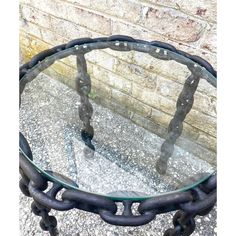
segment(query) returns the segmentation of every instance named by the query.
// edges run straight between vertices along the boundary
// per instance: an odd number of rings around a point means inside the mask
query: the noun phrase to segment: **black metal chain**
[[[19,74],[20,79],[31,69],[41,61],[43,61],[45,58],[50,56],[56,53],[66,49],[85,44],[100,42],[115,42],[113,41],[129,42],[140,43],[148,45],[155,46],[159,48],[167,49],[167,50],[183,56],[195,62],[204,68],[214,76],[216,77],[217,73],[211,65],[205,60],[198,56],[189,54],[189,53],[178,50],[173,46],[167,43],[162,42],[158,41],[152,41],[150,42],[142,40],[135,39],[131,37],[123,35],[114,35],[109,37],[93,38],[95,39],[87,38],[81,38],[70,41],[69,43],[56,46],[50,49],[45,50],[41,52],[35,56],[29,61],[31,62],[26,63],[20,67]],[[117,46],[116,49],[118,48]]]
[[[20,157],[20,171],[22,178],[20,182],[22,192],[27,196],[33,198],[34,202],[32,206],[33,213],[42,217],[40,225],[43,230],[49,231],[52,236],[57,235],[56,222],[55,218],[47,214],[52,209],[63,211],[69,210],[74,208],[94,213],[100,215],[102,219],[108,223],[115,225],[130,226],[137,226],[149,223],[151,221],[159,214],[179,210],[176,214],[173,221],[175,228],[167,231],[165,236],[183,235],[186,236],[191,234],[195,228],[194,217],[197,215],[205,215],[212,209],[216,201],[216,175],[212,176],[206,181],[200,185],[188,191],[162,195],[152,198],[140,201],[135,201],[127,200],[122,202],[124,206],[123,215],[117,215],[117,206],[115,201],[103,196],[76,190],[67,189],[58,183],[53,183],[52,187],[46,192],[47,187],[50,180],[45,177],[38,171],[35,168],[26,157],[21,154]],[[137,216],[133,214],[131,208],[134,201],[139,203]],[[57,193],[62,190],[63,191],[61,200],[57,200]]]
[[[183,126],[183,122],[186,116],[190,111],[193,105],[194,101],[194,94],[196,91],[200,80],[201,72],[198,66],[196,68],[192,68],[190,69],[192,73],[187,79],[179,96],[176,105],[176,111],[173,118],[172,119],[169,124],[167,137],[163,143],[161,147],[161,153],[160,157],[157,161],[156,166],[156,168],[160,174],[165,174],[167,169],[167,164],[168,160],[172,155],[174,151],[174,144],[175,144],[178,137],[182,134]]]
[[[82,139],[88,148],[84,149],[84,150],[87,156],[90,152],[90,154],[93,155],[95,148],[91,141],[93,138],[94,134],[94,130],[90,123],[91,118],[93,113],[93,109],[92,105],[89,100],[89,96],[88,96],[91,90],[91,80],[89,75],[87,72],[87,68],[86,61],[84,55],[85,54],[79,53],[76,55],[77,63],[77,67],[78,73],[76,79],[76,89],[78,93],[80,96],[81,104],[80,102],[79,112],[79,116],[83,123],[83,128],[81,132]]]
[[[51,234],[49,235],[55,236],[59,235],[59,233],[57,229],[57,221],[55,217],[48,214],[50,210],[41,205],[35,201],[33,201],[31,205],[31,209],[34,214],[38,216],[41,216],[42,218],[40,221],[40,226],[42,230],[47,231]]]
[[[186,236],[190,235],[194,232],[195,228],[195,223],[193,215],[186,213],[182,211],[179,211],[174,215],[173,220],[174,227],[172,230],[171,228],[165,231],[164,236]]]
[[[165,232],[164,236],[171,236],[182,235],[186,236],[191,235],[195,228],[194,216],[199,215],[205,215],[211,210],[216,201],[216,175],[212,176],[206,181],[200,185],[188,191],[162,195],[141,201],[123,201],[124,210],[122,215],[117,215],[117,202],[106,197],[77,190],[70,190],[63,187],[62,185],[54,183],[50,190],[45,192],[50,180],[42,175],[23,154],[24,153],[32,161],[33,159],[31,151],[26,139],[20,133],[20,171],[22,178],[20,181],[20,189],[25,195],[33,198],[34,200],[32,207],[34,213],[41,216],[42,220],[40,224],[41,228],[48,231],[54,236],[58,234],[56,227],[56,219],[48,214],[51,209],[62,211],[69,210],[75,208],[82,210],[99,214],[103,220],[111,224],[127,226],[136,226],[148,223],[154,219],[156,215],[172,211],[180,210],[176,214],[173,221],[174,229],[170,229]],[[43,60],[52,55],[63,50],[85,44],[100,42],[123,42],[122,45],[110,44],[110,48],[121,51],[125,51],[130,50],[124,42],[134,42],[146,45],[156,46],[162,49],[160,53],[150,52],[150,55],[165,60],[171,60],[165,49],[188,58],[203,67],[214,76],[216,76],[216,72],[209,63],[197,56],[193,56],[182,51],[178,50],[171,45],[157,41],[149,42],[141,40],[137,40],[127,36],[118,35],[114,36],[93,39],[85,38],[73,40],[67,44],[60,45],[48,50],[46,50],[33,57],[31,61],[20,67],[20,80],[35,66]],[[177,102],[175,114],[169,125],[167,138],[161,148],[161,157],[158,161],[157,169],[163,173],[165,172],[168,158],[172,155],[175,141],[181,134],[183,126],[183,121],[192,107],[195,93],[201,74],[201,70],[199,66],[194,64],[187,64],[188,67],[192,74],[187,78]],[[88,95],[91,89],[91,81],[87,72],[86,62],[83,53],[77,52],[77,65],[78,71],[76,83],[76,87],[81,99],[81,105],[79,109],[79,114],[80,118],[83,122],[84,127],[81,132],[82,138],[86,145],[93,151],[94,147],[91,141],[94,134],[90,121],[93,111]],[[131,208],[134,202],[139,202],[138,215],[133,214]],[[64,191],[61,200],[56,198],[59,191]],[[20,87],[21,92],[25,87]],[[211,82],[215,86],[215,82]],[[146,52],[144,47],[143,51]]]

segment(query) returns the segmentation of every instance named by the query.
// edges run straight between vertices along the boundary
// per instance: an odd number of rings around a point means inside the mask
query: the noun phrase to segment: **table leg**
[[[33,201],[31,205],[32,212],[36,215],[39,216],[43,217],[42,218],[40,221],[40,226],[42,230],[47,231],[49,232],[51,236],[58,236],[59,234],[57,227],[57,221],[55,216],[51,216],[48,214],[50,211],[50,209],[49,209],[44,206],[43,206],[35,201]]]
[[[160,157],[157,161],[156,166],[157,171],[161,174],[165,174],[166,173],[168,160],[172,155],[174,151],[174,146],[178,137],[181,135],[183,128],[183,122],[186,116],[190,111],[192,107],[194,100],[194,94],[196,91],[200,78],[198,74],[196,74],[192,73],[186,80],[182,90],[178,98],[176,105],[176,111],[173,118],[170,122],[169,126],[168,127],[168,131],[166,140],[164,141],[161,147],[161,153]]]
[[[76,56],[77,64],[77,68],[78,72],[76,78],[76,89],[79,95],[80,95],[81,103],[79,107],[79,115],[80,119],[83,123],[83,127],[81,131],[81,136],[86,146],[84,150],[85,154],[89,154],[93,156],[95,149],[95,148],[91,141],[92,141],[94,134],[94,130],[90,123],[91,118],[93,113],[93,109],[92,105],[89,100],[89,94],[91,90],[91,81],[90,77],[87,72],[87,68],[86,61],[84,55],[85,54],[77,54]]]

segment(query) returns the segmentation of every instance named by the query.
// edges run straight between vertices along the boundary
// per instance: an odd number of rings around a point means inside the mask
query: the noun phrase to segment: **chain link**
[[[39,62],[43,60],[47,57],[57,52],[80,45],[85,44],[100,42],[112,42],[116,41],[127,42],[131,42],[149,45],[154,46],[161,48],[166,49],[170,51],[183,56],[189,59],[203,67],[210,73],[214,76],[216,77],[217,73],[216,72],[210,64],[205,60],[198,56],[192,55],[186,52],[179,50],[178,50],[173,46],[169,44],[163,42],[157,41],[152,41],[150,42],[133,38],[128,36],[122,35],[112,35],[114,36],[107,37],[93,38],[95,39],[87,38],[82,38],[76,39],[71,41],[66,44],[59,45],[51,49],[48,49],[44,51],[39,55],[39,54],[34,57],[34,63],[26,63],[20,67],[20,71],[19,75],[20,79],[21,80],[26,73],[35,65]]]
[[[78,72],[76,78],[76,89],[79,95],[80,95],[81,103],[79,107],[79,116],[83,123],[83,127],[81,133],[81,135],[82,139],[87,147],[84,151],[87,155],[89,152],[91,156],[92,154],[93,156],[95,148],[91,141],[92,141],[94,134],[94,130],[90,123],[91,117],[92,119],[93,109],[92,105],[89,100],[89,94],[91,90],[91,80],[89,75],[87,72],[87,68],[86,61],[84,55],[85,54],[77,54],[76,57],[77,64],[77,68]]]
[[[186,233],[194,230],[192,217],[193,218],[197,215],[203,215],[208,213],[212,209],[217,199],[212,197],[215,193],[216,182],[213,187],[213,181],[216,181],[215,175],[200,185],[203,187],[196,187],[188,191],[163,195],[141,201],[128,201],[130,200],[123,201],[124,209],[122,215],[117,215],[117,209],[116,202],[106,197],[77,190],[72,190],[64,189],[64,187],[54,182],[52,186],[46,193],[41,189],[41,185],[36,185],[27,177],[26,182],[24,179],[26,175],[23,173],[21,182],[24,184],[24,188],[28,191],[22,191],[25,195],[33,198],[35,202],[47,210],[53,209],[63,211],[75,208],[78,209],[99,214],[103,220],[110,224],[128,226],[136,226],[146,224],[154,219],[157,214],[161,214],[172,211],[179,210],[185,213],[185,216],[177,217],[180,213],[174,218],[174,223],[175,229],[169,229],[166,235],[191,235]],[[133,202],[139,202],[138,211],[138,215],[134,215],[131,210]],[[64,190],[62,194],[61,200],[56,199],[59,191]],[[33,212],[37,215],[39,215],[37,207],[32,207]],[[44,186],[48,185],[47,183],[49,180],[44,178]],[[29,161],[28,162],[28,168],[34,168]],[[43,229],[49,229],[47,224]],[[21,159],[26,157],[19,156]],[[42,175],[38,172],[37,172],[40,177]],[[210,184],[210,189],[208,188]],[[187,216],[192,216],[188,218]]]
[[[174,229],[168,229],[164,234],[164,236],[187,236],[191,235],[194,231],[195,229],[195,225],[194,216],[190,214],[188,214],[182,211],[177,211],[173,218]]]
[[[48,214],[50,210],[41,205],[35,201],[33,201],[31,205],[31,209],[34,214],[38,216],[41,216],[42,218],[40,221],[40,225],[41,229],[45,231],[49,231],[49,232],[51,236],[55,236],[59,235],[59,233],[57,229],[57,221],[55,217]]]

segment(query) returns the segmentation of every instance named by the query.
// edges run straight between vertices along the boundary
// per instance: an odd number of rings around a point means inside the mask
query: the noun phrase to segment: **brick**
[[[143,68],[137,65],[131,63],[127,63],[119,60],[115,65],[114,71],[124,77],[130,80],[134,83],[140,84],[143,88],[148,88],[154,91],[156,89],[157,83],[156,75],[154,73],[150,73]]]
[[[90,38],[97,37],[101,37],[102,35],[98,33],[91,31],[86,28],[77,25],[72,22],[65,20],[53,17],[52,16],[51,21],[52,26],[50,30],[44,28],[40,31],[42,31],[42,38],[46,41],[50,42],[53,45],[57,45],[61,43],[67,43],[67,42],[76,38],[83,37],[92,37]]]
[[[23,19],[27,20],[28,21],[37,25],[43,26],[45,28],[51,29],[51,17],[46,13],[44,13],[32,7],[25,5],[22,4],[21,7],[21,12]]]
[[[82,37],[98,37],[113,34],[124,34],[149,41],[156,40],[167,42],[182,50],[202,57],[211,63],[216,69],[216,1],[204,0],[195,1],[147,0],[140,1],[122,0],[117,1],[111,0],[104,1],[86,0],[54,0],[50,1],[22,0],[20,4],[20,48],[23,60],[26,61],[39,52],[58,44],[65,43],[71,39]],[[161,61],[143,53],[135,52],[120,52],[107,49],[85,54],[88,61],[88,72],[91,76],[94,95],[99,103],[104,104],[120,114],[130,118],[136,123],[152,131],[165,136],[167,126],[175,111],[175,102],[185,80],[190,73],[186,67],[173,61]],[[201,80],[195,96],[195,101],[192,111],[188,114],[182,135],[178,140],[179,144],[200,156],[200,157],[215,164],[216,134],[216,89],[205,80]],[[74,88],[75,71],[75,57],[71,56],[62,60],[46,71],[53,77]],[[130,93],[132,87],[132,97],[126,95]],[[120,18],[109,17],[108,14]]]
[[[66,64],[64,65],[68,66],[73,69],[77,71],[76,61],[76,57],[73,55],[69,55],[71,56],[66,57],[57,61],[62,62],[64,63],[62,64]]]
[[[217,89],[210,84],[204,79],[201,79],[198,85],[197,91],[202,92],[200,93],[206,94],[206,95],[211,97],[216,98],[217,94]]]
[[[48,69],[43,72],[44,73],[51,77],[52,78],[53,78],[59,81],[67,86],[68,86],[73,89],[75,89],[75,81],[70,78],[67,77],[57,72],[54,68],[55,67],[49,67]]]
[[[97,66],[93,66],[93,76],[99,80],[103,81],[103,83],[107,84],[116,89],[129,94],[130,92],[131,94],[131,82],[127,80],[124,79],[124,78],[117,75],[109,71],[105,70],[102,68]]]
[[[211,24],[211,28],[210,26],[205,33],[204,38],[203,36],[202,42],[200,46],[203,50],[206,50],[212,52],[212,53],[216,53],[217,49],[217,35],[216,30],[217,32],[216,24],[213,24],[212,26]]]
[[[21,58],[23,63],[25,63],[29,61],[30,61],[31,57],[32,59],[31,53],[30,53],[28,48],[22,44],[20,46],[20,52]]]
[[[136,23],[139,21],[140,17],[141,8],[142,8],[141,4],[137,4],[136,2],[129,0],[115,0],[117,1],[111,0],[105,0],[107,1],[101,0],[90,0],[90,7],[96,10],[98,10],[106,13],[129,21],[130,22]]]
[[[205,133],[200,133],[199,137],[197,141],[200,144],[205,147],[214,151],[215,152],[216,152],[217,142],[216,143],[216,138],[209,135],[203,134]]]
[[[91,3],[91,0],[65,0],[65,2],[69,2],[76,5],[77,4],[81,6],[87,6],[87,7],[91,5],[90,1]]]
[[[153,133],[154,133],[163,138],[165,137],[166,133],[166,129],[163,127],[155,123],[149,119],[145,118],[142,116],[138,114],[134,113],[131,118],[132,121],[136,124],[148,130]]]
[[[66,78],[67,78],[74,81],[75,82],[76,75],[76,71],[75,69],[70,67],[59,61],[56,61],[52,66],[51,64],[51,68],[52,68],[59,74],[65,77]]]
[[[110,71],[113,71],[114,69],[115,64],[117,63],[117,59],[114,57],[100,50],[95,50],[91,52],[86,54],[85,56],[86,60],[96,65],[104,68]]]
[[[116,34],[124,34],[130,36],[134,38],[146,40],[150,40],[150,41],[154,40],[165,41],[165,37],[157,33],[151,31],[143,27],[136,25],[132,25],[128,23],[117,21],[119,20],[111,20],[111,34],[115,35]]]
[[[35,36],[39,38],[43,37],[42,36],[41,32],[41,28],[37,25],[22,19],[20,22],[21,23],[20,28],[21,29],[25,31],[27,33]]]
[[[52,18],[51,20],[52,24],[52,31],[55,33],[68,39],[68,41],[79,37],[91,37],[92,35],[89,31],[83,28],[82,29],[77,25],[71,22],[61,19],[56,18]]]
[[[52,31],[41,27],[40,29],[42,37],[42,40],[52,45],[52,46],[56,46],[61,44],[69,42],[67,41],[69,40],[56,33]]]
[[[177,3],[180,10],[185,12],[188,14],[190,14],[200,18],[204,19],[208,21],[216,22],[217,20],[217,1],[215,0],[201,0],[195,1],[193,0],[189,1],[177,0],[179,1],[174,1]]]
[[[193,109],[197,110],[208,115],[213,116],[211,117],[216,117],[216,99],[217,98],[202,94],[197,91],[194,96],[194,100]]]
[[[160,104],[159,109],[162,111],[166,112],[167,114],[174,115],[176,108],[176,102],[172,100],[166,98],[162,96],[159,97]]]
[[[106,35],[110,35],[111,33],[111,24],[110,19],[105,17],[86,10],[75,7],[70,6],[68,10],[68,12],[67,19],[72,22],[74,22],[74,23],[87,28],[96,32]]]
[[[108,49],[104,49],[100,50],[119,59],[126,62],[133,63],[133,51],[127,51],[129,52],[122,51],[124,52],[118,51],[117,51],[107,48]]]
[[[205,133],[209,134],[214,137],[216,137],[216,119],[213,117],[208,116],[198,111],[192,109],[188,115],[186,117],[185,121],[189,124],[200,130],[204,131]]]
[[[185,150],[199,158],[208,162],[209,164],[216,165],[216,154],[210,150],[209,150],[194,142],[190,141],[190,140],[185,138],[179,137],[176,142],[177,145],[181,147]]]
[[[24,36],[24,34],[26,33],[22,32],[20,34],[20,45],[25,48],[23,51],[26,49],[28,57],[31,58],[38,53],[44,50],[52,47],[51,45],[46,43],[41,40],[36,38],[33,36],[27,35],[27,37]],[[74,58],[68,57],[59,61],[57,61],[50,67],[53,67],[58,73],[63,75],[64,76],[68,76],[74,78],[75,78],[75,70],[69,65],[73,64],[71,65],[75,64],[75,61],[72,60],[76,58]],[[71,69],[73,69],[73,74],[70,73]]]
[[[110,20],[101,15],[98,15],[94,13],[81,9],[80,8],[64,2],[62,1],[57,0],[49,1],[44,0],[42,1],[33,0],[31,3],[32,7],[30,8],[37,12],[37,14],[43,15],[49,17],[49,18],[53,16],[60,18],[62,18],[61,19],[63,23],[63,19],[68,20],[72,22],[76,25],[80,25],[95,31],[99,33],[110,34]],[[43,24],[39,24],[43,26],[45,25]],[[40,10],[36,10],[36,8],[38,9]],[[78,37],[79,33],[77,36]]]
[[[194,55],[197,55],[208,61],[216,68],[216,55],[211,53],[208,51],[201,49],[196,49],[196,45],[193,43],[176,42],[169,39],[165,36],[151,31],[142,27],[135,25],[131,25],[127,23],[116,21],[112,22],[112,34],[124,34],[125,31],[127,35],[136,38],[142,39],[148,41],[157,40],[169,43],[176,47],[177,49],[182,50]],[[131,58],[127,58],[123,57],[125,61],[130,62]],[[136,52],[132,52],[132,54],[138,53]]]
[[[26,48],[29,56],[29,58],[31,58],[35,55],[44,50],[48,49],[52,47],[53,46],[45,42],[33,35],[31,35],[27,33],[23,30],[21,30],[20,33],[20,47],[22,47]]]
[[[179,1],[177,0],[178,1],[166,0],[145,0],[145,2],[151,3],[158,6],[162,5],[160,6],[165,6],[175,8],[177,9],[178,7],[179,6],[175,3]]]
[[[171,120],[172,120],[173,116],[170,115],[164,112],[157,109],[152,108],[151,119],[151,120],[157,124],[158,124],[167,129]],[[195,140],[198,138],[199,134],[199,130],[191,126],[184,122],[183,130],[181,136],[186,138],[190,138],[191,140]]]
[[[27,34],[23,31],[20,31],[20,45],[22,44],[26,47],[28,51],[31,56],[32,57],[42,51],[47,49],[51,47],[50,45],[37,38],[36,37],[29,34]]]
[[[25,4],[30,4],[32,0],[21,0],[20,3],[20,5]]]
[[[195,143],[198,137],[199,137],[199,133],[200,133],[199,129],[196,128],[190,125],[185,122],[183,124],[183,130],[181,136],[181,137],[194,141]]]
[[[24,30],[20,29],[19,33],[19,37],[20,47],[23,46],[29,47],[27,46],[30,45],[30,38],[29,36]]]
[[[142,89],[144,88],[140,85],[133,83],[132,90],[132,97],[133,97],[146,104],[153,107],[158,108],[160,105],[160,97],[152,90],[148,88]]]
[[[101,100],[110,100],[111,98],[111,88],[107,85],[101,81],[100,81],[96,78],[92,76],[91,75],[92,88],[91,88],[93,92],[93,94],[92,95],[96,97],[94,98],[90,96],[92,99],[99,98]]]
[[[217,15],[217,1],[215,0],[197,0],[199,1],[192,0],[188,1],[178,0],[175,1],[171,0],[145,0],[145,2],[149,2],[153,4],[160,5],[177,9],[182,11],[188,14],[204,19],[211,21],[216,21]]]
[[[117,101],[111,100],[109,104],[108,103],[108,108],[115,112],[115,113],[119,114],[124,117],[129,118],[131,116],[132,112],[128,109],[127,108],[127,107],[122,104],[115,102]]]
[[[159,95],[157,91],[153,91],[147,88],[144,89],[139,85],[133,83],[132,90],[132,96],[142,102],[154,108],[165,112],[171,115],[173,115],[175,110],[175,102],[169,99],[163,97]]]
[[[168,37],[170,39],[189,43],[198,41],[201,36],[203,31],[206,26],[206,23],[198,20],[180,12],[170,8],[162,8],[158,7],[154,8],[150,7],[147,12],[145,18],[141,24],[147,28],[158,33]]]
[[[132,111],[134,106],[134,99],[128,95],[123,93],[122,92],[115,89],[112,89],[112,100],[121,105],[126,109],[129,111]]]
[[[191,44],[188,44],[179,42],[178,45],[175,45],[176,48],[183,51],[187,52],[193,55],[196,55],[201,57],[207,61],[216,69],[217,65],[217,58],[215,53],[212,53],[199,47],[195,48],[197,47]],[[201,39],[200,41],[202,41]]]
[[[180,84],[165,78],[161,76],[157,76],[157,81],[159,89],[159,93],[164,97],[168,98],[175,101],[176,102],[183,88],[183,85]]]
[[[174,61],[165,61],[154,58],[147,54],[136,52],[134,52],[133,57],[134,63],[140,66],[153,73],[157,73],[157,74],[180,83],[184,83],[186,79],[190,74],[190,72],[185,65],[183,65]]]
[[[68,14],[68,8],[66,3],[64,2],[66,1],[52,0],[50,1],[46,0],[39,0],[41,1],[35,0],[31,0],[29,4],[33,7],[36,8],[41,11],[45,13],[52,14],[50,15],[56,16],[61,18],[65,18]]]
[[[145,104],[135,99],[132,100],[134,100],[133,109],[136,113],[143,116],[144,117],[150,117],[151,115],[151,110],[152,110],[150,106],[148,106]]]
[[[151,115],[151,120],[157,124],[162,126],[166,129],[167,129],[170,122],[172,118],[173,117],[157,109],[152,108]]]

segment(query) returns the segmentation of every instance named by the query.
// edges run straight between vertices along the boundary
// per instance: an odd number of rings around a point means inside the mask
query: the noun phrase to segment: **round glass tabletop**
[[[75,189],[106,196],[113,199],[142,199],[177,191],[182,191],[192,188],[206,179],[216,171],[216,78],[204,68],[187,58],[168,50],[142,43],[113,41],[115,42],[98,42],[81,45],[60,51],[36,64],[20,81],[20,131],[27,140],[32,151],[33,161],[21,150],[22,154],[44,175],[70,189]]]

